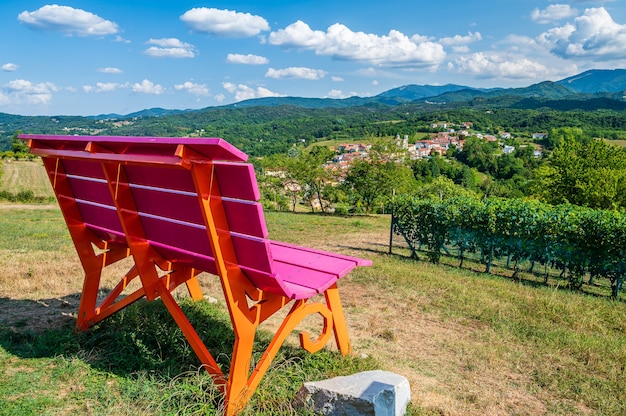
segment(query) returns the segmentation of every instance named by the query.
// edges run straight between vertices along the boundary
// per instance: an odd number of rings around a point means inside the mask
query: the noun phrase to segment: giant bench
[[[253,165],[246,163],[247,155],[221,138],[188,138],[65,136],[20,134],[19,138],[26,140],[32,153],[41,157],[85,273],[76,325],[79,330],[87,330],[96,323],[142,298],[150,301],[160,298],[185,336],[193,350],[224,396],[224,414],[237,414],[246,405],[285,339],[306,316],[318,314],[324,320],[321,334],[314,340],[305,332],[300,332],[300,346],[310,352],[320,351],[333,334],[338,348],[344,356],[352,351],[336,282],[357,266],[372,265],[369,260],[269,240]],[[172,295],[174,289],[184,284],[194,301],[204,298],[197,276],[203,272],[218,276],[234,332],[234,342],[228,375],[225,375]],[[263,322],[283,308],[289,310],[259,360],[253,365],[252,356],[256,331]],[[102,272],[107,267],[129,257],[132,265],[112,290],[101,287]],[[136,277],[139,289],[126,290]],[[99,297],[103,290],[109,294]]]

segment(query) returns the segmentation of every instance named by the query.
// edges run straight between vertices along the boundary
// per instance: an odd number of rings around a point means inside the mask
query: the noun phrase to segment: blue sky
[[[626,9],[623,0],[606,1],[491,0],[473,1],[442,0],[432,1],[404,0],[194,1],[70,0],[57,3],[27,0],[2,0],[0,10],[0,112],[27,115],[94,115],[106,113],[125,114],[147,108],[187,109],[222,105],[252,98],[274,96],[327,97],[370,96],[406,84],[437,85],[452,83],[476,87],[520,87],[546,80],[557,80],[591,69],[626,68]]]

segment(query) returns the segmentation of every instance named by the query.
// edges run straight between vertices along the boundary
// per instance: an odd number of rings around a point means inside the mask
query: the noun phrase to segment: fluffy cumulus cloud
[[[263,31],[268,31],[270,28],[268,23],[263,17],[241,12],[202,7],[190,9],[179,18],[193,30],[199,32],[228,37],[247,37],[257,35]]]
[[[0,67],[3,71],[10,72],[16,71],[18,69],[18,65],[17,65],[13,63],[6,63]]]
[[[110,92],[119,89],[128,88],[130,83],[109,83],[97,82],[95,86],[85,85],[82,87],[84,92],[91,93],[97,93]]]
[[[104,67],[102,68],[98,68],[97,71],[102,73],[111,74],[120,74],[124,72],[120,69],[115,67]]]
[[[542,10],[535,8],[531,14],[531,19],[538,23],[545,24],[563,20],[577,15],[578,11],[574,8],[573,8],[568,4],[553,4]]]
[[[521,57],[517,57],[494,53],[490,54],[480,52],[457,58],[454,62],[449,64],[449,69],[461,73],[473,75],[480,78],[493,79],[518,80],[542,78],[550,74],[550,70],[543,64]]]
[[[591,58],[609,60],[623,60],[626,47],[626,25],[616,23],[604,7],[586,9],[582,15],[574,19],[573,23],[568,23],[563,26],[551,29],[539,36],[538,41],[547,47],[554,54],[563,58]]]
[[[98,36],[109,35],[118,33],[119,29],[116,23],[104,19],[94,14],[81,9],[77,9],[67,6],[54,5],[46,5],[32,12],[24,11],[18,15],[18,20],[29,27],[36,30],[60,32],[66,35],[89,36]]]
[[[442,45],[417,36],[410,38],[397,30],[391,30],[388,35],[381,36],[359,32],[354,32],[344,25],[337,23],[332,25],[325,31],[313,30],[305,23],[300,20],[284,28],[269,34],[269,44],[286,48],[290,48],[314,50],[317,55],[331,56],[336,59],[362,62],[378,66],[415,67],[422,67],[434,69],[443,61],[446,56]]]
[[[272,97],[277,97],[281,95],[270,90],[266,88],[260,86],[255,89],[244,84],[236,84],[228,82],[224,82],[223,85],[224,89],[230,93],[235,95],[235,99],[239,101],[257,98]]]
[[[19,105],[44,105],[49,103],[53,97],[53,93],[59,91],[59,88],[54,84],[50,82],[34,83],[30,81],[18,79],[11,81],[0,88],[0,105],[16,104]]]
[[[165,38],[161,39],[151,39],[146,43],[153,45],[144,51],[144,54],[154,57],[185,58],[191,58],[195,57],[194,46],[188,43],[179,40],[175,38]]]
[[[269,59],[265,57],[251,54],[244,55],[242,54],[227,54],[227,62],[235,64],[258,65],[264,65],[269,63]]]
[[[132,86],[132,91],[136,93],[152,94],[157,95],[163,94],[166,89],[159,84],[155,84],[145,78],[141,83],[134,83]]]
[[[269,78],[279,79],[283,79],[287,78],[292,79],[318,80],[324,78],[328,73],[322,70],[314,69],[303,67],[291,67],[283,69],[277,69],[271,68],[266,72],[265,76]]]
[[[210,92],[208,88],[205,84],[198,84],[187,81],[186,83],[180,84],[175,85],[175,89],[185,91],[193,95],[200,96],[209,96]]]

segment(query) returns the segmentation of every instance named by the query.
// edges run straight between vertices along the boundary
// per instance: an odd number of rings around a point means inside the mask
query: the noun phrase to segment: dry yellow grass
[[[2,161],[2,175],[0,175],[0,191],[8,191],[15,193],[26,190],[32,190],[37,197],[41,197],[54,196],[49,181],[42,163],[38,158],[32,161]]]

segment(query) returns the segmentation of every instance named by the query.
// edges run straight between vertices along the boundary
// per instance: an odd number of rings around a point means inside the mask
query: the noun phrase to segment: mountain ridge
[[[512,88],[478,88],[456,84],[434,85],[427,85],[408,84],[385,91],[375,96],[365,97],[354,96],[342,98],[273,97],[255,98],[226,105],[190,110],[169,110],[157,108],[143,110],[126,115],[109,114],[105,117],[124,119],[138,117],[155,117],[190,112],[197,112],[217,108],[231,109],[261,106],[273,107],[278,106],[294,106],[306,108],[341,108],[370,105],[394,106],[411,103],[417,103],[441,105],[469,101],[478,99],[499,101],[503,97],[517,97],[520,101],[535,97],[535,102],[566,99],[570,101],[583,100],[591,98],[602,98],[611,100],[624,101],[626,86],[626,69],[603,70],[593,69],[558,81],[544,81],[524,87]],[[515,105],[515,99],[510,99],[511,105]],[[91,116],[96,119],[103,116]]]

